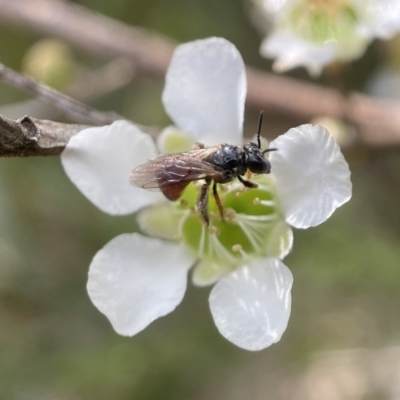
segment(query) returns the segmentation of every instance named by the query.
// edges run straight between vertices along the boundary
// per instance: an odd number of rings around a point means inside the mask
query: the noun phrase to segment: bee
[[[200,143],[196,143],[195,148],[191,151],[161,155],[151,159],[135,168],[129,176],[130,183],[137,187],[152,190],[161,190],[167,199],[174,201],[178,200],[190,182],[204,180],[197,199],[196,205],[205,223],[209,225],[208,205],[209,191],[212,182],[212,190],[221,218],[224,220],[223,209],[217,189],[217,184],[229,183],[237,178],[246,188],[258,188],[257,184],[243,178],[247,171],[256,174],[269,174],[271,170],[271,164],[264,156],[266,152],[277,150],[273,149],[262,150],[260,137],[264,111],[260,111],[257,134],[257,143],[249,142],[241,148],[235,145],[224,143],[216,146],[206,147]]]

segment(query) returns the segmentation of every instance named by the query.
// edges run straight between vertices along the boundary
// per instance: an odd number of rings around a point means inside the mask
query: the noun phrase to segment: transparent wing
[[[130,183],[135,186],[150,190],[161,190],[166,197],[171,200],[175,200],[179,198],[185,188],[190,182],[207,178],[214,179],[222,179],[224,173],[223,169],[216,166],[203,160],[215,150],[214,146],[209,148],[195,150],[188,152],[163,155],[150,159],[145,163],[140,165],[131,172],[129,179]]]

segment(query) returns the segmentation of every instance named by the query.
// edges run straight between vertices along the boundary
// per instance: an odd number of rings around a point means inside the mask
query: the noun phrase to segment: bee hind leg
[[[196,203],[198,211],[199,211],[202,218],[206,224],[208,226],[209,226],[208,205],[208,193],[211,180],[206,180],[206,181],[201,187],[199,195],[197,199],[197,203]]]
[[[222,219],[223,220],[224,220],[223,209],[220,198],[217,191],[217,184],[214,180],[213,189],[213,195],[217,205],[220,215]]]

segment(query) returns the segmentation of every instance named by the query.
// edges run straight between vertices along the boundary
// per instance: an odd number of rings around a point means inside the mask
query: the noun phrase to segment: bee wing
[[[184,189],[190,182],[207,178],[214,179],[221,179],[223,176],[223,170],[203,160],[215,148],[206,148],[183,153],[168,154],[159,156],[153,159],[149,159],[146,163],[140,165],[131,172],[129,180],[132,185],[146,189],[152,190],[161,190],[168,199],[173,200],[179,198]]]

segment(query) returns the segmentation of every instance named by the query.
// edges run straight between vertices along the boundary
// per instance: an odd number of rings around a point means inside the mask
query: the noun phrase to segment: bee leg
[[[245,187],[250,188],[257,188],[258,186],[257,184],[247,180],[244,180],[239,174],[238,178],[239,180]]]
[[[220,198],[217,191],[217,184],[214,180],[213,189],[213,195],[217,205],[219,212],[221,216],[222,220],[224,220],[223,209]]]
[[[198,211],[200,212],[201,216],[205,222],[207,226],[209,225],[208,206],[208,192],[211,181],[212,180],[206,180],[206,181],[201,187],[199,195],[197,199],[197,203],[196,203]]]

